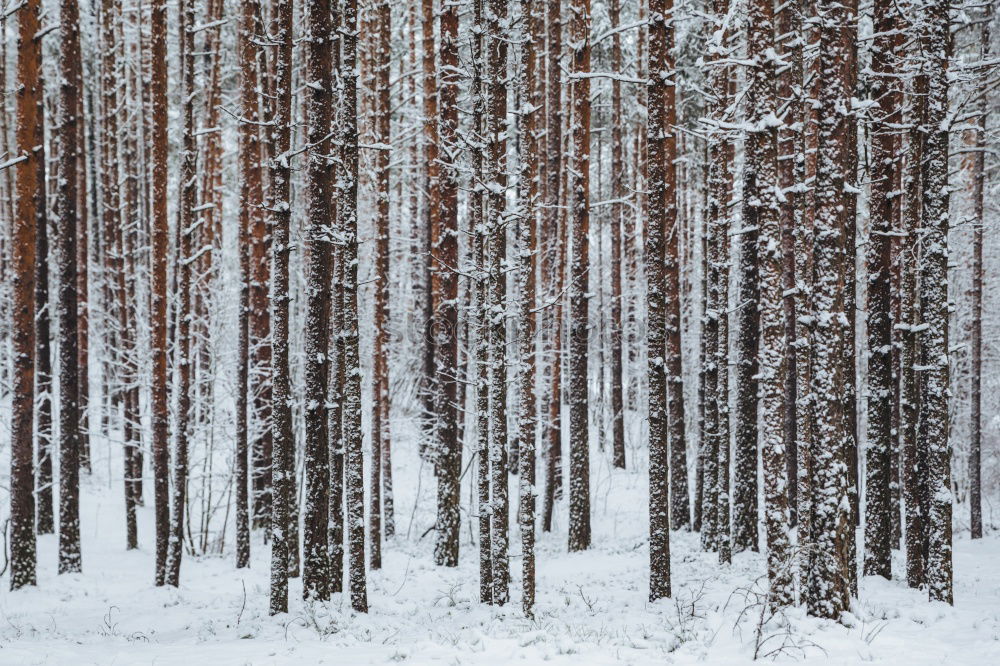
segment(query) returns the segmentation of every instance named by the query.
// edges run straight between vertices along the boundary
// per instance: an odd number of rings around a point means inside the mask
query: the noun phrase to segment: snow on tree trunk
[[[842,64],[847,55],[839,31],[847,15],[842,5],[824,0],[818,6],[820,29],[818,160],[816,168],[812,308],[815,318],[811,352],[814,419],[814,438],[808,467],[811,473],[810,561],[808,567],[807,607],[810,614],[836,620],[849,605],[849,533],[852,529],[844,441],[845,424],[843,398],[844,379],[843,346],[846,326],[843,271],[844,241],[842,142],[848,139],[843,100]]]
[[[438,225],[434,233],[433,259],[435,263],[433,290],[441,304],[434,312],[435,382],[437,387],[435,411],[439,418],[436,443],[436,468],[438,487],[438,531],[434,560],[440,565],[457,566],[459,559],[460,515],[460,486],[462,443],[459,437],[459,393],[458,246],[459,224],[458,207],[460,148],[457,138],[459,113],[459,26],[458,7],[448,3],[440,15],[440,34],[441,82],[439,93],[440,122],[438,128],[442,158],[445,165],[439,172],[439,194],[442,208],[435,214]]]
[[[307,4],[305,20],[309,36],[305,56],[306,76],[311,83],[306,94],[306,131],[309,144],[306,191],[308,228],[307,233],[308,254],[307,303],[305,346],[305,490],[303,520],[303,595],[305,599],[328,600],[330,568],[328,536],[330,467],[327,405],[331,294],[330,273],[335,210],[331,198],[333,164],[329,157],[332,147],[330,132],[334,99],[331,46],[333,26],[329,0],[319,0]]]
[[[526,616],[533,617],[535,594],[535,513],[536,372],[536,271],[537,267],[536,202],[540,187],[540,139],[538,128],[543,91],[537,78],[538,44],[543,38],[542,2],[520,0],[521,34],[519,74],[519,96],[521,109],[520,172],[518,180],[518,238],[519,350],[518,457],[519,497],[518,520],[521,532],[523,609]]]
[[[473,232],[471,253],[473,258],[474,288],[469,330],[474,334],[474,369],[476,432],[476,485],[478,514],[480,602],[492,604],[493,590],[490,484],[490,447],[489,316],[488,305],[489,293],[487,255],[488,234],[484,218],[486,195],[482,186],[484,171],[483,150],[474,150],[471,156],[470,225]],[[471,42],[473,77],[471,83],[472,107],[472,139],[481,142],[485,119],[485,101],[482,76],[484,64],[482,24],[483,20],[484,0],[473,0],[473,26]]]
[[[250,294],[252,289],[253,275],[251,267],[251,232],[260,217],[261,189],[259,130],[258,77],[254,39],[256,24],[255,3],[249,2],[243,4],[238,30],[239,88],[240,93],[239,156],[240,179],[239,240],[240,273],[241,277],[239,328],[239,392],[236,403],[236,425],[237,429],[236,456],[236,544],[237,569],[249,566],[250,550],[250,520],[248,452],[249,433],[248,394],[250,390]]]
[[[490,414],[491,524],[493,603],[503,606],[509,598],[509,563],[508,554],[509,532],[507,395],[506,372],[506,323],[507,313],[506,282],[503,272],[506,256],[506,144],[507,86],[506,82],[507,58],[506,30],[509,26],[506,4],[503,0],[488,0],[484,19],[486,122],[486,153],[483,178],[486,191],[486,223],[488,238],[489,284],[488,303],[490,358]]]
[[[764,520],[767,543],[767,566],[770,585],[770,603],[777,606],[788,605],[793,601],[789,555],[790,550],[786,445],[785,374],[788,370],[786,351],[782,243],[777,194],[779,185],[777,167],[777,127],[775,86],[777,63],[774,54],[773,4],[767,0],[752,4],[749,10],[748,35],[748,51],[754,60],[747,74],[749,88],[746,95],[748,131],[745,150],[743,205],[743,224],[746,229],[755,228],[759,298],[758,315],[759,319],[758,384],[762,404],[760,429],[764,482]]]
[[[438,436],[436,431],[439,424],[439,415],[435,412],[437,387],[435,379],[434,314],[439,304],[433,289],[433,274],[436,268],[433,258],[433,240],[434,230],[439,228],[441,211],[441,193],[438,124],[438,97],[437,52],[434,28],[435,0],[421,0],[422,18],[423,159],[425,164],[425,183],[426,193],[424,217],[425,250],[427,254],[425,261],[423,306],[423,321],[424,327],[422,365],[423,374],[421,390],[424,424],[424,439],[421,445],[421,455],[430,455],[432,460],[436,453],[433,449]]]
[[[573,160],[569,175],[568,213],[572,231],[569,296],[570,304],[569,346],[570,460],[569,531],[568,547],[570,551],[587,550],[591,544],[588,373],[589,291],[588,287],[589,265],[590,126],[590,56],[591,0],[574,0],[571,6],[570,36],[572,52],[571,63],[571,105],[572,119],[570,131],[573,142]]]
[[[195,229],[197,186],[196,162],[197,158],[194,119],[194,62],[195,58],[193,32],[195,12],[192,0],[181,0],[179,11],[180,48],[183,131],[183,141],[178,222],[180,245],[177,249],[175,272],[177,276],[177,319],[175,348],[177,372],[177,407],[175,425],[175,445],[172,460],[174,479],[166,581],[168,585],[179,586],[180,569],[183,551],[185,513],[187,512],[188,449],[191,436],[191,373],[192,355],[191,332],[191,290],[192,236]]]
[[[668,436],[666,339],[667,279],[665,262],[667,225],[675,209],[666,196],[673,196],[673,187],[668,185],[668,166],[673,162],[671,117],[674,113],[671,94],[667,89],[672,67],[670,52],[673,44],[673,35],[669,15],[673,8],[671,0],[649,0],[649,80],[647,84],[649,107],[646,176],[649,192],[649,204],[645,253],[647,282],[648,326],[647,334],[649,389],[649,449],[650,583],[650,600],[671,596],[670,559],[669,443]]]
[[[36,488],[37,506],[36,529],[38,534],[50,534],[54,532],[52,438],[52,368],[50,351],[51,315],[48,274],[49,262],[48,220],[46,200],[46,157],[48,153],[45,140],[44,79],[39,78],[34,145],[38,147],[38,158],[36,162],[36,200],[35,303],[36,316],[35,357],[36,371],[35,376],[34,399],[36,415]]]
[[[739,281],[736,340],[735,412],[733,520],[733,546],[736,551],[758,550],[758,485],[757,481],[758,421],[758,353],[760,329],[759,323],[760,279],[758,267],[757,229],[752,219],[744,219],[738,236],[739,248]],[[744,190],[748,189],[746,180],[752,169],[744,169]]]
[[[892,403],[893,399],[892,382],[891,244],[895,214],[900,199],[894,192],[896,185],[896,128],[901,124],[900,99],[897,78],[900,74],[898,62],[897,8],[888,0],[879,0],[874,7],[875,38],[872,48],[871,98],[878,102],[872,135],[872,173],[870,204],[871,226],[867,254],[868,408],[866,463],[865,557],[864,574],[891,578],[891,519]]]
[[[920,46],[918,39],[909,54],[915,71],[910,85],[907,140],[908,144],[905,158],[903,232],[905,241],[902,248],[901,309],[902,348],[901,353],[901,422],[900,445],[903,455],[907,580],[910,587],[920,587],[924,582],[926,562],[925,543],[927,521],[925,483],[926,447],[917,440],[917,425],[920,391],[917,370],[919,363],[919,348],[917,342],[920,318],[917,296],[917,271],[916,260],[919,255],[917,231],[921,226],[921,192],[923,184],[922,167],[925,138],[927,75],[920,58],[913,58]]]
[[[800,93],[803,82],[801,55],[802,40],[801,9],[798,5],[786,4],[775,8],[775,40],[779,56],[789,64],[776,73],[778,106],[786,105],[782,126],[778,128],[777,164],[780,193],[779,223],[781,231],[785,369],[784,374],[784,410],[783,441],[785,449],[789,515],[792,527],[797,523],[797,405],[798,381],[796,346],[796,308],[795,237],[801,215],[798,181],[802,155],[798,151],[802,128],[797,124],[801,107]]]
[[[169,494],[167,363],[167,262],[168,248],[167,178],[168,144],[167,138],[168,110],[166,71],[167,52],[166,45],[166,1],[156,0],[153,4],[151,16],[151,86],[150,97],[152,114],[151,187],[152,208],[151,237],[151,308],[150,347],[153,357],[153,372],[151,390],[151,403],[156,545],[156,585],[163,585],[165,581],[170,519]]]
[[[342,387],[344,448],[346,461],[345,478],[350,593],[352,608],[358,612],[368,612],[365,547],[364,494],[364,477],[362,447],[361,388],[361,371],[359,351],[358,300],[358,212],[357,207],[358,185],[357,74],[358,15],[357,0],[345,0],[343,7],[344,22],[341,71],[344,117],[341,123],[345,165],[341,186],[342,208],[342,250],[344,299],[343,303],[344,383]]]
[[[986,188],[985,164],[986,134],[986,122],[989,111],[985,99],[979,103],[979,115],[972,141],[977,151],[969,158],[972,183],[973,226],[972,309],[971,354],[970,427],[969,479],[970,489],[970,534],[972,539],[979,539],[983,536],[982,513],[982,468],[981,464],[982,434],[981,388],[982,384],[982,322],[984,273],[983,262],[984,203]],[[988,4],[983,13],[983,23],[980,29],[980,60],[987,61],[991,54],[991,32],[990,27],[994,13],[993,4]]]
[[[271,422],[273,446],[271,528],[271,585],[270,614],[286,613],[288,609],[288,573],[290,557],[291,504],[295,499],[292,492],[294,445],[292,427],[290,378],[289,373],[289,258],[291,247],[289,228],[291,205],[289,152],[290,148],[292,80],[292,0],[276,0],[269,34],[273,37],[274,67],[274,85],[272,113],[268,121],[272,154],[269,165],[270,181],[265,206],[268,212],[272,236],[271,301],[272,347],[272,395]]]
[[[924,6],[924,48],[928,75],[925,160],[922,205],[923,221],[920,232],[919,286],[922,321],[919,342],[923,356],[920,369],[922,386],[918,423],[918,438],[927,445],[928,546],[926,578],[930,599],[953,604],[951,447],[949,439],[948,404],[949,380],[948,315],[948,246],[949,214],[948,163],[949,158],[948,103],[950,41],[949,4],[941,0],[929,0]]]
[[[729,290],[730,270],[729,247],[730,214],[729,209],[733,180],[732,166],[734,149],[732,141],[723,129],[716,128],[710,137],[709,158],[707,223],[708,247],[706,290],[706,345],[704,362],[705,418],[704,491],[702,502],[702,548],[718,550],[720,562],[727,563],[731,560],[729,474],[730,433],[729,414]],[[710,121],[720,122],[730,105],[731,70],[719,62],[725,55],[729,39],[729,28],[725,23],[729,8],[729,0],[715,0],[713,10],[717,28],[709,41],[711,99],[707,111]]]
[[[565,250],[563,223],[564,216],[560,208],[563,172],[562,147],[563,143],[562,128],[561,80],[562,28],[560,2],[550,2],[547,7],[546,80],[546,127],[545,132],[546,146],[544,227],[549,247],[548,295],[555,303],[549,316],[550,342],[548,413],[542,437],[546,452],[546,472],[542,516],[542,530],[547,532],[551,531],[555,500],[560,496],[562,487],[561,440],[561,410],[562,332],[564,256]]]

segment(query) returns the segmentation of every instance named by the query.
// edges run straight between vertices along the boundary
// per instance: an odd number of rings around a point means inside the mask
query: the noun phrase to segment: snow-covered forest
[[[562,663],[579,664],[747,663],[769,660],[833,664],[1000,664],[1000,0],[2,0],[0,18],[0,664]]]

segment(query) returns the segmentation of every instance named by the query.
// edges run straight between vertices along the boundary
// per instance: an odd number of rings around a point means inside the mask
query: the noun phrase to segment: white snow
[[[398,433],[394,445],[397,537],[383,547],[383,569],[369,574],[370,614],[354,614],[342,594],[327,604],[303,604],[300,579],[291,580],[289,615],[268,616],[269,562],[267,549],[255,534],[251,569],[235,570],[230,533],[224,556],[184,557],[180,589],[153,587],[151,480],[146,482],[146,506],[139,510],[141,550],[126,553],[118,451],[95,439],[95,451],[113,459],[96,462],[94,476],[83,479],[82,526],[84,574],[59,576],[55,574],[57,536],[39,537],[39,586],[10,593],[6,576],[0,583],[0,664],[371,664],[400,663],[425,664],[743,664],[778,649],[778,661],[804,661],[810,664],[1000,664],[1000,539],[993,535],[975,543],[958,533],[955,550],[955,607],[928,603],[926,593],[905,586],[903,554],[893,553],[894,580],[862,579],[860,599],[843,625],[806,616],[803,608],[793,608],[757,629],[766,585],[764,557],[756,553],[735,554],[732,566],[719,566],[716,554],[700,552],[698,534],[676,531],[671,536],[673,599],[649,604],[645,452],[633,440],[627,449],[630,472],[611,471],[605,455],[592,454],[594,546],[588,553],[566,553],[565,501],[557,506],[554,533],[539,531],[537,618],[526,619],[520,609],[520,539],[516,527],[516,492],[511,493],[511,603],[503,610],[479,604],[475,516],[463,505],[461,566],[453,570],[433,566],[433,534],[419,538],[433,521],[434,485],[427,465],[418,463],[415,441]],[[469,498],[467,474],[462,503]]]

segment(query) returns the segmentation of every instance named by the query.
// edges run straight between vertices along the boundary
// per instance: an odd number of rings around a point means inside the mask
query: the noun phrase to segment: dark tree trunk
[[[434,558],[438,565],[457,566],[459,559],[460,513],[460,484],[462,449],[458,426],[459,404],[458,276],[455,269],[459,264],[458,239],[459,232],[458,203],[459,175],[458,168],[459,79],[459,26],[458,7],[447,3],[440,17],[440,54],[442,75],[439,96],[440,121],[437,132],[448,163],[439,171],[439,192],[441,209],[437,214],[439,223],[433,249],[435,265],[433,292],[442,300],[434,315],[435,377],[438,421],[436,445],[436,468],[438,487],[438,531]]]
[[[670,577],[669,420],[667,401],[667,299],[680,297],[677,293],[669,294],[666,265],[667,243],[666,236],[675,223],[674,178],[675,139],[673,131],[675,112],[673,87],[665,84],[672,69],[673,27],[668,15],[673,9],[672,0],[649,0],[649,81],[647,85],[649,108],[646,179],[649,190],[649,216],[646,233],[646,260],[648,319],[647,341],[649,365],[649,427],[650,601],[671,596],[671,581]]]
[[[42,92],[38,74],[41,66],[40,41],[34,38],[39,29],[39,0],[28,0],[19,10],[16,113],[16,147],[23,159],[16,164],[16,211],[11,223],[10,269],[12,284],[12,319],[11,342],[13,358],[13,392],[11,406],[10,533],[10,582],[12,590],[36,583],[36,557],[33,434],[35,351],[35,275],[36,231],[39,187],[37,182],[39,153],[33,150],[37,136],[38,110]],[[77,547],[75,559],[66,559],[79,570],[79,551]],[[71,525],[78,535],[78,521]]]

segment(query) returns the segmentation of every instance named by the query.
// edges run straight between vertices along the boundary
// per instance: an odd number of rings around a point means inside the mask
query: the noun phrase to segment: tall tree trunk
[[[177,263],[174,270],[177,277],[177,315],[175,351],[177,355],[177,400],[175,428],[173,499],[166,583],[178,587],[183,549],[187,495],[189,444],[191,437],[191,380],[192,370],[191,311],[192,236],[195,230],[197,198],[197,150],[194,120],[194,62],[195,58],[193,32],[195,17],[193,0],[181,0],[179,11],[180,47],[183,132],[183,143],[178,224],[180,245],[177,249]]]
[[[549,408],[548,420],[542,438],[546,448],[546,477],[544,493],[542,529],[546,532],[551,531],[554,503],[562,487],[561,440],[561,377],[562,349],[561,345],[563,270],[565,245],[562,241],[560,201],[562,177],[562,135],[561,76],[560,61],[562,47],[561,2],[550,2],[547,7],[546,82],[546,148],[545,227],[548,231],[550,262],[550,282],[549,293],[557,300],[551,314],[551,341],[550,382],[548,398]]]
[[[649,205],[646,235],[646,264],[648,315],[649,433],[650,597],[652,601],[671,596],[670,561],[669,441],[668,432],[666,341],[667,298],[680,296],[667,292],[666,237],[675,220],[674,185],[672,176],[675,149],[673,127],[675,114],[674,88],[667,83],[672,68],[673,29],[670,16],[673,10],[672,0],[649,0],[649,37],[648,126],[646,180],[649,191]]]
[[[381,347],[382,365],[378,380],[381,387],[380,418],[380,440],[378,457],[381,476],[380,483],[383,527],[386,538],[394,535],[391,453],[391,425],[390,326],[389,286],[390,266],[390,252],[389,181],[391,152],[382,149],[376,157],[379,182],[379,216],[382,228],[379,234],[380,248],[378,252],[379,270],[384,277],[380,317],[382,321],[380,329],[383,339]],[[391,50],[391,4],[387,1],[380,6],[379,25],[382,63],[378,73],[379,115],[378,140],[384,147],[391,144],[391,120],[392,110],[390,98]]]
[[[423,379],[421,389],[424,422],[424,441],[421,453],[437,456],[433,449],[437,440],[436,430],[439,424],[439,417],[435,412],[435,394],[437,390],[434,373],[435,367],[433,326],[434,316],[438,303],[433,287],[434,262],[432,257],[434,232],[440,226],[441,203],[438,125],[438,89],[436,51],[434,31],[435,0],[421,0],[422,14],[422,64],[424,161],[426,165],[425,231],[425,256],[424,286],[426,291],[423,298],[425,331],[423,338],[424,346],[422,359]]]
[[[612,462],[615,467],[625,469],[626,459],[624,425],[623,384],[622,370],[624,329],[622,325],[622,239],[625,221],[623,200],[625,195],[624,182],[626,176],[624,162],[625,128],[623,124],[621,82],[616,77],[612,82],[611,102],[612,150],[611,168],[612,174],[611,198],[613,202],[611,217],[611,397],[612,423]],[[612,72],[622,72],[622,49],[620,32],[614,32],[612,46]],[[608,6],[611,29],[616,31],[620,26],[620,0],[611,0]]]
[[[753,219],[744,219],[739,234],[739,281],[736,342],[736,378],[734,468],[733,525],[733,547],[738,552],[749,549],[755,551],[759,549],[758,524],[758,484],[757,479],[759,366],[758,361],[760,328],[759,295],[760,279],[758,261],[758,232]],[[744,191],[752,190],[754,185],[746,183],[747,173],[744,177]],[[755,211],[751,209],[744,212],[753,215]]]
[[[343,333],[344,345],[343,432],[346,462],[345,479],[349,550],[350,592],[352,607],[357,612],[368,612],[365,559],[364,494],[361,418],[361,378],[358,325],[358,217],[357,204],[358,182],[357,81],[357,35],[358,21],[357,0],[345,0],[342,63],[343,107],[345,111],[341,141],[345,148],[345,170],[342,180],[342,258],[344,269]]]
[[[843,77],[842,63],[848,55],[840,32],[847,16],[842,4],[821,0],[818,6],[820,25],[820,71],[824,74],[819,84],[819,126],[814,229],[814,284],[812,292],[812,308],[815,313],[815,331],[811,352],[815,434],[810,454],[811,490],[810,544],[812,548],[808,571],[807,607],[810,614],[836,620],[849,605],[848,532],[852,530],[843,432],[845,427],[843,396],[844,378],[843,347],[845,334],[843,261],[844,253],[844,217],[842,213],[844,173],[842,162],[843,146],[848,134],[842,107]]]
[[[540,186],[540,139],[537,127],[543,91],[537,80],[537,43],[543,39],[544,21],[541,2],[522,0],[520,5],[522,26],[520,54],[520,105],[526,110],[521,119],[520,151],[518,231],[519,269],[519,414],[518,453],[519,497],[518,520],[521,532],[522,568],[522,607],[526,616],[533,617],[535,594],[535,501],[536,377],[535,346],[536,320],[535,316],[537,244],[536,237],[536,201]]]
[[[241,279],[239,329],[239,391],[236,403],[236,548],[237,569],[249,566],[250,550],[249,453],[248,448],[249,430],[248,395],[250,388],[250,294],[253,277],[250,264],[251,229],[260,216],[261,190],[259,132],[259,109],[257,93],[256,47],[253,43],[256,23],[255,6],[254,2],[245,2],[243,6],[238,30],[237,49],[239,64],[240,104],[241,119],[239,124],[240,212],[239,250]]]
[[[344,282],[345,272],[342,243],[334,242],[332,256],[332,268],[333,284],[330,325],[331,329],[332,362],[329,368],[328,399],[330,403],[328,433],[329,438],[330,482],[328,520],[328,548],[330,568],[330,593],[343,593],[344,563],[344,520],[345,468],[343,414],[343,397],[346,377],[344,364],[346,347],[343,335]],[[334,171],[330,216],[334,223],[334,239],[343,238],[342,190],[339,186],[345,175],[346,146],[342,143],[343,133],[342,121],[356,110],[345,107],[343,72],[341,57],[343,38],[344,18],[343,3],[339,0],[332,0],[333,15],[331,23],[334,30],[332,49],[332,65],[336,89],[336,104],[331,119],[331,131],[337,140],[333,143]]]
[[[37,182],[39,153],[33,149],[36,144],[39,102],[42,92],[39,77],[41,62],[40,40],[36,39],[39,28],[39,0],[27,0],[19,9],[16,115],[16,146],[21,159],[16,165],[16,211],[11,221],[10,248],[13,309],[11,339],[13,358],[13,393],[11,406],[10,533],[11,542],[11,590],[36,584],[36,551],[33,446],[33,415],[35,359],[35,275],[36,231],[39,188]],[[66,560],[79,572],[79,548]],[[72,525],[78,535],[78,521]]]
[[[269,258],[271,251],[272,237],[268,230],[267,217],[263,210],[257,209],[251,221],[249,343],[251,350],[250,390],[253,400],[251,412],[254,417],[254,437],[251,443],[252,473],[252,525],[256,528],[264,528],[269,534],[273,499],[272,467],[273,462],[271,362],[272,364],[271,327],[268,297],[271,275]],[[270,80],[267,71],[266,48],[258,46],[257,50],[255,72],[258,76],[259,113],[269,121],[272,116],[272,97],[263,89]],[[250,0],[255,18],[254,33],[258,38],[264,34],[263,15],[259,0]],[[269,135],[265,134],[258,144],[260,151],[258,164],[268,164],[272,148]],[[267,188],[262,187],[261,200],[268,196],[266,191],[271,186],[267,182]],[[259,167],[262,180],[266,172]]]
[[[790,523],[794,526],[797,522],[797,485],[794,481],[797,477],[797,381],[796,328],[797,324],[796,307],[795,236],[797,229],[800,196],[797,185],[802,156],[798,152],[798,138],[804,130],[796,125],[801,106],[799,95],[804,82],[801,60],[798,56],[803,36],[801,29],[801,8],[797,5],[785,4],[775,9],[777,47],[782,57],[791,62],[777,74],[777,104],[785,108],[782,125],[778,130],[778,185],[781,191],[779,218],[781,233],[783,302],[785,347],[783,444],[785,448],[787,488]]]
[[[879,0],[874,7],[875,38],[872,48],[872,97],[878,104],[872,139],[872,174],[870,205],[871,228],[867,253],[868,409],[866,462],[865,575],[880,575],[891,580],[891,510],[892,412],[893,404],[892,379],[891,244],[895,211],[900,199],[895,193],[897,162],[896,157],[896,129],[901,123],[901,97],[897,81],[901,74],[897,51],[899,45],[897,8],[888,0]]]
[[[308,225],[308,262],[305,389],[307,396],[305,412],[305,497],[303,529],[303,595],[305,599],[329,600],[329,546],[328,539],[330,470],[327,401],[329,366],[329,327],[331,300],[331,246],[334,239],[331,196],[333,163],[329,158],[333,145],[329,138],[333,102],[331,6],[329,0],[318,0],[307,4],[305,17],[309,38],[306,49],[306,76],[311,83],[306,99],[306,129],[309,147],[307,171]]]
[[[749,130],[746,140],[744,175],[744,225],[756,229],[759,295],[759,345],[758,358],[760,395],[762,403],[761,446],[764,477],[765,526],[767,542],[767,566],[770,585],[769,603],[777,607],[793,603],[790,554],[790,519],[788,509],[786,439],[787,435],[786,392],[787,355],[784,266],[782,254],[782,232],[779,219],[777,153],[777,129],[774,120],[777,110],[775,84],[777,76],[775,60],[766,55],[774,50],[773,3],[768,0],[759,0],[749,8],[748,52],[756,55],[748,76],[749,89],[746,96]]]
[[[729,233],[731,222],[729,210],[733,179],[732,167],[734,150],[732,141],[725,131],[719,128],[710,136],[707,217],[708,233],[706,338],[704,384],[705,398],[704,489],[702,499],[702,547],[706,549],[717,548],[720,562],[731,562],[730,490],[729,358],[729,282],[730,278]],[[729,0],[714,0],[713,17],[722,25],[711,35],[712,42],[710,118],[718,123],[731,105],[731,69],[719,62],[730,40],[729,29],[725,24],[729,9]]]
[[[373,41],[371,61],[374,89],[370,91],[373,104],[373,127],[375,143],[382,147],[373,154],[374,163],[375,233],[374,338],[373,342],[372,419],[369,526],[370,562],[372,569],[381,569],[382,508],[382,480],[383,454],[389,450],[390,442],[389,404],[389,357],[388,332],[389,316],[388,293],[389,267],[389,179],[390,105],[389,96],[390,40],[390,5],[384,0],[371,8]]]
[[[930,599],[953,604],[951,446],[949,441],[948,412],[949,376],[947,266],[948,262],[949,200],[948,180],[949,142],[948,115],[949,59],[950,55],[949,4],[941,0],[932,0],[924,6],[924,47],[928,76],[926,128],[929,128],[926,143],[922,205],[923,219],[920,240],[921,250],[918,268],[922,321],[919,342],[923,356],[921,366],[922,386],[917,438],[927,444],[928,548],[926,578]]]
[[[843,350],[843,358],[845,363],[843,396],[845,425],[845,444],[852,525],[855,529],[860,525],[860,496],[857,395],[858,366],[858,351],[856,325],[857,293],[856,278],[857,274],[858,140],[858,121],[852,103],[846,103],[848,122],[844,139],[841,143],[844,177],[842,213],[844,217],[844,246],[845,258],[843,266],[845,286],[844,292],[846,325]],[[842,100],[852,100],[857,97],[858,25],[858,0],[848,0],[844,3],[845,15],[840,31],[846,55],[842,64]],[[857,597],[858,587],[856,529],[848,531],[848,553],[847,557],[851,594]]]
[[[927,72],[919,56],[920,43],[916,41],[910,54],[914,69],[909,97],[907,148],[905,160],[904,189],[903,235],[901,279],[901,327],[903,331],[901,357],[901,422],[900,447],[903,453],[907,583],[911,587],[919,587],[924,583],[926,562],[924,548],[927,520],[925,501],[925,448],[917,439],[917,424],[920,395],[917,367],[920,363],[917,337],[920,321],[920,313],[917,298],[917,260],[919,255],[918,230],[922,225],[921,196],[923,185],[922,163],[924,153],[927,99]]]
[[[167,373],[167,251],[168,238],[167,195],[167,171],[168,149],[167,137],[166,30],[166,0],[154,0],[151,16],[151,70],[152,144],[151,160],[152,180],[151,190],[153,205],[152,209],[151,282],[151,308],[150,347],[153,357],[153,372],[151,390],[151,409],[153,428],[153,457],[156,547],[156,585],[165,584],[167,552],[169,533],[169,490]]]
[[[812,378],[812,339],[815,319],[812,294],[813,282],[813,246],[816,196],[813,188],[797,195],[795,246],[795,309],[798,319],[796,327],[796,451],[796,478],[790,481],[796,484],[796,519],[799,550],[799,577],[803,601],[808,599],[809,591],[812,533],[812,453],[815,429]],[[795,50],[795,59],[802,70],[803,84],[795,103],[801,128],[797,149],[800,156],[796,170],[796,179],[802,183],[815,178],[818,161],[819,124],[819,110],[813,102],[819,98],[818,92],[820,83],[818,48],[810,61],[806,61],[806,41],[810,39],[818,45],[818,22],[808,31],[805,26],[806,16],[800,13],[800,37]]]
[[[476,479],[478,510],[479,562],[480,602],[493,603],[493,589],[490,484],[489,342],[488,321],[488,304],[489,292],[487,272],[487,231],[484,223],[485,195],[483,188],[474,186],[484,177],[483,151],[473,151],[471,176],[473,184],[470,194],[470,225],[474,235],[472,252],[476,273],[474,299],[470,327],[475,333],[475,395],[477,472]],[[476,141],[481,140],[484,129],[485,101],[482,74],[484,68],[483,37],[482,33],[484,0],[473,0],[472,75],[471,89],[473,109],[472,132]]]
[[[506,250],[506,171],[507,53],[506,32],[509,27],[506,3],[502,0],[489,0],[484,24],[486,119],[486,158],[484,166],[484,181],[486,185],[486,224],[488,231],[489,285],[490,393],[491,526],[493,603],[502,606],[509,600],[509,564],[508,553],[509,531],[507,397],[506,374],[506,316],[507,312],[506,283],[503,273]]]
[[[460,160],[458,137],[459,41],[458,7],[448,2],[442,9],[440,20],[440,53],[442,74],[439,92],[440,121],[438,127],[443,166],[440,171],[438,192],[441,204],[433,247],[433,293],[441,300],[434,313],[434,329],[436,403],[435,412],[439,419],[435,439],[438,504],[438,530],[435,551],[435,563],[446,566],[457,566],[459,559],[460,513],[460,485],[462,446],[458,430],[459,407],[458,396],[459,369],[458,320],[458,276],[455,268],[459,265],[458,238],[458,168]]]
[[[272,392],[271,423],[273,447],[271,527],[271,581],[270,614],[286,613],[288,609],[288,576],[291,542],[291,505],[295,500],[292,490],[294,482],[294,443],[290,402],[291,398],[289,368],[289,275],[291,194],[290,189],[291,171],[287,154],[290,149],[292,91],[292,23],[293,17],[292,0],[277,0],[274,7],[273,24],[267,32],[273,36],[275,77],[272,114],[269,121],[272,156],[270,162],[270,185],[265,206],[269,213],[272,238],[271,310],[272,314]]]
[[[589,267],[590,124],[591,116],[590,85],[591,51],[590,46],[591,0],[575,0],[571,6],[570,36],[573,48],[570,85],[572,122],[570,130],[573,143],[573,160],[569,180],[568,213],[572,231],[569,296],[570,302],[569,350],[570,458],[569,551],[587,550],[591,543],[590,493],[588,363],[589,301],[588,297]]]
[[[60,85],[60,123],[65,124],[70,117],[76,145],[65,150],[74,155],[76,162],[72,188],[62,175],[59,181],[67,185],[57,189],[56,214],[63,224],[72,218],[76,232],[74,236],[75,256],[76,311],[75,324],[68,324],[71,329],[75,325],[77,334],[75,372],[77,379],[76,395],[74,399],[77,423],[72,429],[77,431],[76,447],[79,467],[90,470],[89,422],[87,405],[89,398],[89,230],[86,146],[87,142],[86,124],[84,120],[84,86],[80,50],[78,2],[71,8],[61,3],[60,16],[60,36],[63,47],[60,51],[60,69],[67,80]],[[75,201],[71,203],[75,209],[71,214],[67,207],[66,218],[58,211],[60,191],[75,192]],[[63,32],[64,26],[64,16],[75,17],[71,35]],[[63,94],[69,95],[72,89],[74,108],[64,107]],[[66,62],[65,57],[74,57],[73,62]],[[67,343],[61,341],[60,350]],[[60,377],[64,377],[60,364]],[[63,420],[60,408],[60,425]],[[65,306],[60,302],[60,311]],[[66,41],[70,39],[75,46]],[[141,483],[139,497],[141,501]]]
[[[46,194],[47,181],[46,170],[44,79],[40,78],[38,82],[37,109],[34,144],[38,157],[36,161],[36,200],[35,305],[35,396],[37,452],[36,481],[37,506],[36,529],[39,534],[50,534],[54,532],[52,438],[52,368],[50,351],[51,317],[48,276],[49,258],[48,221]]]
[[[984,203],[986,188],[985,155],[986,145],[986,122],[989,110],[985,99],[981,104],[976,128],[973,132],[974,154],[969,158],[971,170],[973,215],[972,320],[971,343],[970,440],[969,474],[970,484],[970,534],[973,539],[982,538],[982,481],[981,459],[982,437],[981,391],[982,379],[982,322],[984,273],[983,262]],[[993,5],[989,3],[984,11],[980,37],[980,60],[987,61],[991,53],[991,24],[994,12]]]

